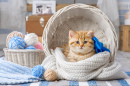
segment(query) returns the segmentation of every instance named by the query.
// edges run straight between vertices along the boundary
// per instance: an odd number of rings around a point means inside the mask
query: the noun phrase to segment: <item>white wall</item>
[[[23,33],[25,33],[25,24],[26,8],[26,0],[0,0],[0,49],[2,49],[6,47],[5,44],[6,46],[6,39],[8,34],[13,31],[19,31]]]
[[[7,34],[16,29],[22,32],[25,31],[25,30],[24,26],[25,27],[24,23],[25,25],[25,21],[24,20],[25,18],[22,18],[23,20],[20,22],[23,23],[23,27],[22,25],[21,28],[17,28],[17,27],[13,29],[11,28],[12,29],[5,27],[7,26],[2,26],[5,24],[1,24],[5,21],[2,20],[3,16],[2,17],[3,13],[3,12],[1,8],[4,8],[5,5],[2,6],[1,3],[5,3],[9,1],[12,1],[10,0],[0,0],[0,38],[1,36],[0,45],[0,49],[4,48],[5,47],[6,39]],[[123,10],[122,7],[124,5],[120,6],[122,5],[119,5],[119,9],[120,19],[120,24],[124,24],[124,15],[127,10],[128,11],[128,8],[126,11],[124,8]],[[76,0],[76,3],[93,4],[96,4],[98,0]],[[56,0],[56,3],[59,4],[73,4],[74,2],[74,0]],[[128,3],[126,2],[130,2],[130,0],[118,0],[118,2],[122,3],[123,5],[124,2]],[[31,13],[27,13],[27,15],[31,15]],[[24,11],[23,13],[21,9],[21,14],[24,13]],[[8,26],[9,23],[6,22]],[[22,1],[23,0],[18,0],[18,1]],[[23,17],[25,17],[24,14]],[[8,21],[8,20],[9,19],[5,20]],[[24,0],[25,1],[27,0]],[[23,29],[24,27],[24,30]]]
[[[128,4],[130,7],[130,0],[117,0],[120,2],[118,3],[119,11],[120,23],[122,25],[124,25],[125,16],[124,18],[126,11],[127,13],[130,9],[129,7],[128,9]]]

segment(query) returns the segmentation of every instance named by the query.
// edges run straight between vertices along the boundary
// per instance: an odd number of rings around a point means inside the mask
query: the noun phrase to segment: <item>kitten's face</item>
[[[94,43],[92,39],[94,36],[94,32],[92,31],[74,31],[70,30],[69,33],[69,46],[72,51],[78,54],[85,54],[89,52],[94,49]]]

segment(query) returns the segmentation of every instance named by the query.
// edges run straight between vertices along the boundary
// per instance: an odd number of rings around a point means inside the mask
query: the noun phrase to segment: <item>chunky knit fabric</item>
[[[121,70],[121,66],[118,62],[110,63],[109,64],[110,60],[110,53],[108,52],[107,51],[96,54],[89,58],[81,61],[75,62],[68,62],[66,59],[66,58],[62,52],[62,49],[60,48],[56,48],[55,50],[51,50],[51,53],[54,55],[51,55],[45,58],[45,59],[42,64],[46,70],[51,69],[55,70],[58,76],[58,79],[64,79],[71,80],[84,81],[92,79],[105,80],[116,79],[123,78],[127,78],[127,75],[122,72],[121,72],[120,68]]]

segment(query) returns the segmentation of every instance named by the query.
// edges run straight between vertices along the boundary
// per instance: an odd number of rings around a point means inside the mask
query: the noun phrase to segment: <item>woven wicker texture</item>
[[[5,59],[8,61],[15,62],[13,63],[19,64],[23,66],[27,66],[31,68],[32,68],[37,65],[40,65],[44,59],[44,54],[43,50],[38,50],[40,49],[34,50],[29,50],[25,49],[27,50],[19,49],[9,49],[5,48],[4,51],[5,55]]]
[[[104,43],[104,46],[111,50],[111,61],[113,61],[117,50],[118,43],[118,39],[116,34],[115,29],[111,22],[105,14],[100,10],[99,9],[92,6],[87,5],[83,4],[73,4],[68,6],[67,6],[63,8],[58,11],[51,17],[47,23],[43,32],[43,45],[44,51],[46,55],[46,56],[51,55],[50,50],[50,49],[54,47],[63,45],[64,43],[68,43],[68,37],[69,29],[76,30],[94,30],[95,34],[95,35],[99,40],[100,41]]]

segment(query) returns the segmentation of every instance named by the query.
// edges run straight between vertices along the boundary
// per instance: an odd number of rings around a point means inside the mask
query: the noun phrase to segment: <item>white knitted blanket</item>
[[[52,55],[49,56],[45,58],[45,59],[41,65],[47,70],[48,69],[52,69],[56,71],[58,76],[58,79],[64,79],[71,80],[84,81],[92,79],[103,80],[118,79],[122,78],[126,78],[128,77],[125,73],[121,72],[121,65],[117,62],[109,63],[110,53],[108,52],[107,51],[96,54],[89,58],[81,61],[75,62],[68,62],[66,58],[62,52],[62,49],[61,48],[57,48],[54,50],[51,49]]]

